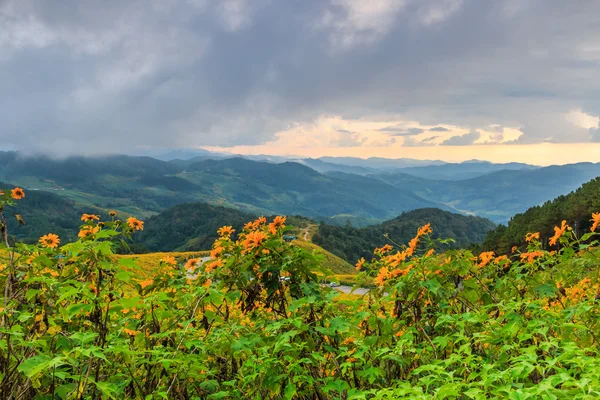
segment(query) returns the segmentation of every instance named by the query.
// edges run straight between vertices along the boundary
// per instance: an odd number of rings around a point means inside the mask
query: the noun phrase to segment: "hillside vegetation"
[[[413,236],[417,228],[429,223],[439,228],[432,237],[437,238],[453,239],[454,243],[448,243],[444,248],[456,248],[465,247],[473,243],[479,243],[483,241],[487,232],[495,228],[495,224],[488,220],[482,218],[460,215],[437,209],[427,208],[404,213],[396,218],[377,225],[368,226],[363,228],[357,228],[350,226],[333,226],[320,223],[318,233],[313,236],[312,241],[347,261],[354,263],[362,257],[370,260],[373,256],[373,250],[378,247],[382,247],[386,244],[401,243],[407,243]]]
[[[171,253],[138,257],[115,255],[118,243],[144,230],[144,222],[132,217],[124,221],[115,216],[83,215],[77,242],[64,244],[59,236],[49,232],[33,245],[8,246],[4,211],[24,198],[22,189],[0,193],[3,248],[0,252],[0,344],[0,398],[81,399],[361,399],[483,399],[494,398],[587,399],[600,397],[600,315],[597,308],[600,295],[598,239],[599,213],[593,213],[590,231],[580,238],[566,222],[557,227],[547,249],[535,231],[526,235],[527,246],[506,257],[455,249],[437,254],[430,224],[417,228],[409,242],[377,249],[371,262],[359,261],[358,286],[375,286],[362,296],[345,295],[319,284],[329,272],[313,253],[284,240],[286,218],[261,218],[248,222],[235,238],[230,227],[221,227],[211,250],[212,260],[201,265],[195,254]]]
[[[554,232],[553,228],[565,219],[574,230],[575,234],[580,236],[588,232],[593,223],[590,219],[590,215],[600,209],[600,178],[595,178],[575,191],[566,195],[560,196],[551,201],[547,201],[543,205],[530,208],[526,212],[515,215],[509,222],[507,226],[502,225],[489,232],[483,244],[484,248],[502,254],[510,253],[512,247],[522,245],[522,238],[529,232],[539,232],[542,239],[547,239],[553,236]]]

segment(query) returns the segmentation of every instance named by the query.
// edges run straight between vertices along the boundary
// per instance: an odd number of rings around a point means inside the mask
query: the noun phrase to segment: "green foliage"
[[[429,222],[437,228],[435,238],[453,239],[453,243],[448,243],[445,247],[465,247],[472,243],[482,242],[487,232],[496,226],[490,221],[482,218],[460,215],[437,209],[419,209],[404,213],[396,218],[378,225],[369,226],[362,228],[356,228],[350,225],[342,226],[333,226],[326,224],[320,224],[318,233],[312,237],[312,241],[349,262],[354,263],[362,257],[371,260],[374,249],[393,242],[404,243],[412,238],[417,228]]]
[[[560,234],[561,251],[544,252],[538,239],[530,240],[526,253],[498,258],[486,253],[476,256],[465,250],[450,250],[438,255],[428,250],[436,244],[427,225],[405,246],[380,248],[371,262],[362,263],[356,286],[378,285],[363,296],[344,295],[321,285],[323,257],[283,240],[285,220],[260,218],[248,224],[236,236],[222,228],[211,252],[213,259],[203,263],[189,255],[164,255],[152,277],[144,277],[133,257],[115,256],[116,243],[129,237],[140,224],[115,218],[101,222],[89,216],[78,241],[59,247],[55,237],[48,235],[38,244],[9,247],[4,228],[0,281],[0,398],[73,399],[441,399],[533,398],[550,399],[584,399],[600,397],[600,357],[597,340],[600,334],[598,233],[589,235],[587,249],[571,229]],[[1,204],[15,203],[6,192]],[[0,211],[0,220],[5,228],[5,215]]]
[[[483,248],[501,254],[508,254],[513,246],[521,245],[527,233],[539,232],[543,243],[547,244],[549,238],[554,235],[554,227],[561,224],[561,220],[566,220],[568,224],[572,226],[578,236],[585,234],[591,228],[590,215],[600,209],[600,178],[595,178],[572,193],[558,197],[539,206],[532,207],[525,212],[514,216],[506,226],[502,225],[494,230],[489,232],[483,243]]]

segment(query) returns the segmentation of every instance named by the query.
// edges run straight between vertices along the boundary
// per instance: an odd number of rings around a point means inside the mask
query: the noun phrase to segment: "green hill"
[[[523,243],[526,234],[530,232],[539,232],[543,243],[547,245],[547,241],[554,233],[553,227],[561,224],[561,220],[566,220],[578,236],[588,231],[591,225],[589,220],[592,213],[600,211],[600,178],[596,178],[583,185],[577,190],[566,195],[559,196],[551,201],[547,201],[543,205],[530,208],[526,212],[515,215],[506,226],[501,225],[488,233],[482,247],[487,250],[493,250],[499,254],[504,254],[509,252],[512,246],[519,245]]]
[[[433,226],[433,238],[451,238],[455,240],[454,247],[464,247],[470,244],[483,241],[487,232],[495,227],[495,223],[483,218],[460,215],[433,208],[428,208],[406,212],[394,219],[381,224],[360,228],[349,226],[333,226],[321,223],[317,234],[312,237],[313,242],[321,246],[336,255],[352,263],[360,258],[371,259],[373,255],[373,249],[391,243],[384,235],[388,234],[390,239],[399,244],[405,244],[414,237],[418,228],[429,222]]]

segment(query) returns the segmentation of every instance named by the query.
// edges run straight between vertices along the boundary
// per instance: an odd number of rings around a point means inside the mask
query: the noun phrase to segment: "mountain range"
[[[0,152],[0,181],[20,186],[29,191],[51,192],[68,201],[76,208],[113,209],[145,219],[177,204],[200,202],[229,207],[251,214],[299,214],[332,224],[351,223],[356,226],[363,226],[394,218],[404,212],[420,208],[434,208],[487,218],[497,223],[507,223],[512,216],[548,200],[575,190],[582,184],[600,175],[600,164],[582,163],[559,166],[541,167],[518,163],[496,164],[474,160],[461,163],[445,163],[436,160],[386,159],[377,158],[365,159],[324,157],[319,159],[290,159],[270,156],[236,157],[220,154],[193,151],[165,153],[161,157],[169,161],[143,156],[113,155],[109,156],[54,158],[42,155],[28,156],[13,152]]]

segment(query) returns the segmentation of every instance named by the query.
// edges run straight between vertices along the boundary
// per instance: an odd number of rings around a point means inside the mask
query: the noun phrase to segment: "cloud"
[[[436,127],[428,129],[428,131],[437,132],[448,132],[449,130],[449,129],[439,126],[437,127]]]
[[[472,145],[475,141],[479,139],[481,135],[478,131],[472,131],[466,134],[458,136],[454,136],[446,140],[441,143],[442,146],[465,146]]]
[[[1,147],[63,152],[127,152],[142,144],[147,147],[254,146],[277,142],[280,133],[299,129],[310,131],[321,119],[339,115],[340,121],[369,121],[371,125],[358,128],[330,127],[324,140],[315,133],[298,145],[311,147],[331,142],[343,146],[389,145],[391,139],[411,137],[420,144],[429,131],[441,136],[426,143],[436,145],[476,129],[481,135],[474,143],[588,143],[600,112],[600,51],[596,39],[600,34],[595,18],[600,12],[600,2],[583,2],[576,7],[566,7],[560,2],[486,2],[447,0],[309,0],[298,2],[255,0],[63,0],[57,3],[40,0],[0,0],[0,134]],[[355,133],[335,132],[341,128]]]

